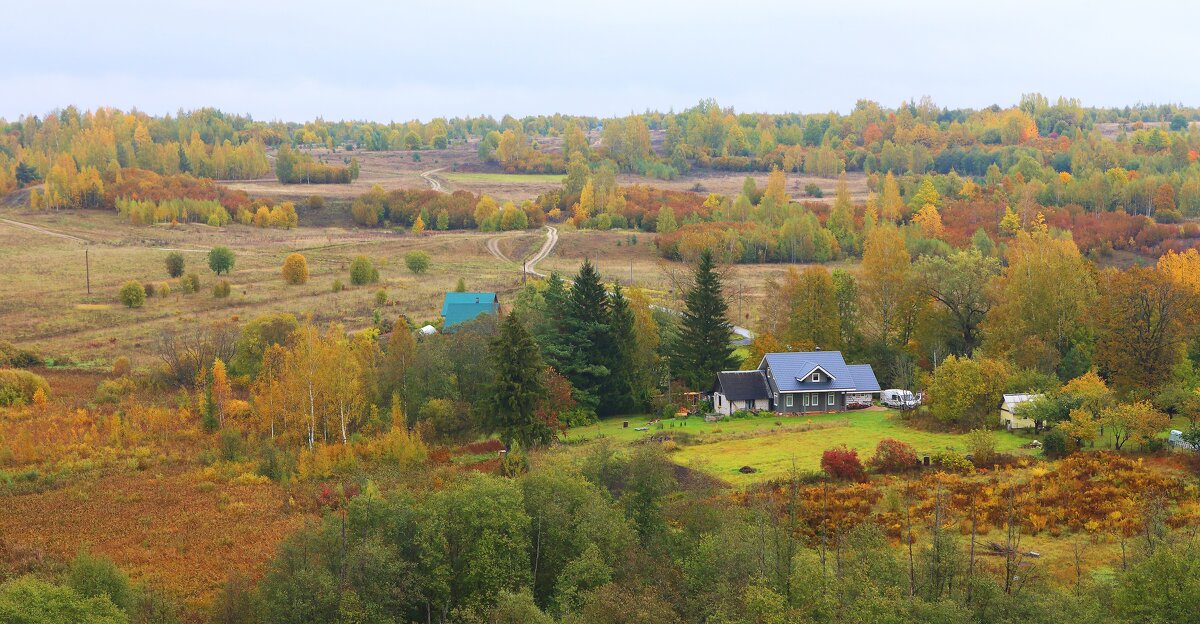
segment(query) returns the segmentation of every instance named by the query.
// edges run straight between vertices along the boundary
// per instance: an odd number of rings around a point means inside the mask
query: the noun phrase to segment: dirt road
[[[536,265],[551,253],[557,244],[558,240],[558,229],[552,226],[546,226],[547,232],[547,238],[539,250],[524,263],[524,270],[526,274],[544,278],[548,276],[535,270]],[[505,262],[513,262],[513,260],[507,257],[499,248],[500,237],[492,237],[486,241],[485,246],[489,253],[498,259]]]
[[[445,169],[445,167],[440,167],[419,173],[420,177],[430,184],[431,189],[435,191],[444,192],[445,190],[441,183],[432,175]]]
[[[91,241],[75,236],[51,230],[38,226],[5,218],[0,218],[0,222],[6,223],[10,225],[48,235],[86,244]]]
[[[525,264],[525,272],[545,279],[546,275],[535,270],[536,265],[547,257],[553,250],[557,244],[558,240],[558,229],[552,226],[547,226],[547,239],[543,245]]]

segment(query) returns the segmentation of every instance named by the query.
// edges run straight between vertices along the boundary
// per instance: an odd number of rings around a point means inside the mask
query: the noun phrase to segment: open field
[[[568,440],[593,440],[605,437],[624,443],[632,443],[647,437],[681,433],[693,438],[670,455],[679,464],[704,471],[730,483],[743,485],[754,482],[786,477],[793,468],[803,472],[819,471],[822,452],[841,445],[857,450],[864,463],[874,452],[876,444],[884,438],[893,438],[912,444],[919,454],[931,454],[948,450],[965,453],[965,437],[957,434],[922,431],[905,425],[900,421],[898,412],[876,407],[847,413],[786,416],[767,414],[741,419],[728,419],[710,423],[695,417],[679,420],[667,420],[651,426],[651,416],[606,419],[596,425],[570,430]],[[1018,448],[1032,438],[999,431],[995,433],[998,451],[1017,454],[1029,453]],[[756,471],[745,475],[738,470],[746,465]],[[630,422],[628,429],[621,426],[626,419]],[[648,431],[636,431],[641,427],[648,427]]]
[[[389,302],[380,312],[387,319],[403,315],[420,324],[434,320],[440,311],[441,295],[463,277],[469,289],[497,291],[505,304],[521,283],[520,261],[536,252],[545,239],[544,231],[496,233],[456,232],[415,235],[335,226],[304,227],[293,230],[262,229],[237,225],[215,228],[202,224],[131,226],[111,211],[34,212],[26,210],[3,210],[0,223],[0,265],[10,267],[0,287],[0,321],[7,339],[54,357],[102,367],[118,355],[129,355],[138,366],[152,363],[152,342],[162,332],[182,320],[248,319],[267,313],[288,312],[324,323],[337,320],[352,330],[371,325],[376,291],[387,290]],[[644,287],[657,302],[670,307],[680,307],[682,286],[691,274],[688,266],[659,258],[651,234],[628,231],[577,231],[559,226],[561,240],[537,270],[572,275],[586,257],[598,265],[605,279],[631,283]],[[768,279],[782,278],[786,265],[740,265],[726,269],[731,311],[739,324],[752,327]],[[211,288],[218,279],[207,267],[206,252],[216,244],[231,247],[238,258],[229,279],[233,293],[226,299],[213,298]],[[142,309],[128,309],[117,302],[117,291],[129,279],[171,286],[171,295],[150,297]],[[201,275],[201,292],[183,295],[177,280],[169,279],[162,263],[170,250],[184,253],[188,271]],[[305,286],[286,286],[278,272],[284,258],[293,251],[305,254],[312,275]],[[352,257],[367,255],[379,266],[380,283],[368,286],[350,287],[348,269]],[[416,276],[404,268],[403,255],[416,249],[430,254],[432,262],[427,274]],[[507,262],[492,256],[486,245],[493,238]],[[90,262],[91,295],[87,293],[88,269],[85,265],[85,248]],[[339,279],[348,288],[335,293],[331,285]]]
[[[478,194],[485,193],[502,200],[522,201],[562,187],[563,174],[508,174],[493,164],[479,161],[477,139],[467,142],[456,143],[443,150],[400,151],[350,151],[319,148],[303,150],[317,158],[333,164],[348,163],[351,158],[358,158],[360,165],[360,178],[351,184],[280,184],[273,175],[253,180],[223,181],[223,185],[259,196],[298,199],[314,195],[334,200],[347,200],[361,195],[377,184],[386,190],[430,188],[430,184],[421,174],[433,175],[445,191],[463,190]],[[617,182],[622,185],[642,184],[680,191],[734,195],[740,193],[746,176],[755,179],[759,188],[766,188],[766,172],[748,172],[697,171],[671,180],[660,180],[629,173],[618,174]],[[796,201],[832,202],[838,179],[789,173],[788,191]],[[859,171],[846,174],[849,187],[854,201],[865,201],[868,195],[866,176]],[[823,191],[824,197],[820,199],[804,197],[804,187],[813,182]],[[558,138],[542,139],[544,151],[553,152]]]

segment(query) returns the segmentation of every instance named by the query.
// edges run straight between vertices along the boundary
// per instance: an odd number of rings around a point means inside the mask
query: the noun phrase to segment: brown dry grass
[[[285,511],[286,496],[276,484],[234,485],[197,480],[193,474],[179,472],[171,474],[125,473],[78,481],[70,486],[48,492],[4,498],[0,514],[0,533],[9,547],[37,549],[59,560],[68,560],[82,549],[111,559],[137,582],[146,582],[162,588],[189,603],[205,602],[220,588],[230,572],[237,571],[257,579],[282,538],[301,527],[307,515]]]

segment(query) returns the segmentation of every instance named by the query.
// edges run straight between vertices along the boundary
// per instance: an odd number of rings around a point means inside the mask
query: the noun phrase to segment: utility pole
[[[87,290],[87,294],[90,295],[91,294],[90,285],[90,261],[89,252],[87,248],[85,248],[85,270]]]

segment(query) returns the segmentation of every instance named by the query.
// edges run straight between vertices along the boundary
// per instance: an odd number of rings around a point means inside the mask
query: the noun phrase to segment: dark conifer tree
[[[610,299],[610,325],[615,349],[612,354],[611,369],[605,393],[605,400],[611,403],[611,413],[630,413],[636,406],[638,392],[634,389],[636,366],[635,358],[636,342],[633,312],[619,284],[615,284]]]
[[[493,397],[488,414],[487,429],[498,434],[505,445],[511,447],[515,442],[525,449],[552,441],[554,431],[536,416],[536,407],[546,394],[543,376],[545,368],[536,343],[531,335],[515,314],[511,314],[502,322],[496,337],[490,342],[489,355],[493,372]]]
[[[674,349],[674,369],[676,376],[692,389],[705,389],[712,384],[717,372],[736,368],[737,364],[731,344],[732,327],[727,318],[727,305],[723,297],[720,277],[717,273],[711,251],[705,250],[701,255],[693,286],[685,295],[686,310],[682,311],[680,333]]]
[[[576,392],[576,399],[581,405],[603,414],[614,413],[613,408],[604,401],[604,391],[610,371],[614,348],[610,323],[610,311],[607,293],[594,266],[589,261],[585,260],[569,292],[563,310],[562,331],[561,338],[563,350],[557,370],[570,380]],[[547,300],[548,310],[551,302]]]

